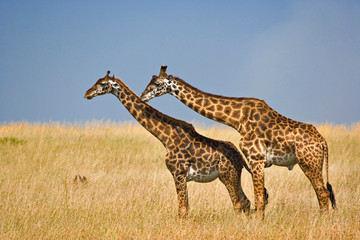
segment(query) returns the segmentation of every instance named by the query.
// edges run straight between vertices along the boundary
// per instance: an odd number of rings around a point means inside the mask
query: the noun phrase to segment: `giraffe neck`
[[[262,101],[255,98],[234,98],[221,96],[208,93],[202,91],[192,86],[176,76],[173,80],[171,94],[177,98],[183,103],[195,111],[204,116],[208,118],[216,121],[230,126],[238,130],[241,124],[241,119],[247,119],[249,113],[245,110],[249,100]]]
[[[116,78],[117,82],[121,87],[117,89],[113,89],[112,94],[116,96],[129,112],[141,125],[162,142],[165,147],[170,140],[171,136],[170,137],[171,130],[178,120],[172,118],[158,111],[142,101],[138,96],[123,83],[120,79]]]

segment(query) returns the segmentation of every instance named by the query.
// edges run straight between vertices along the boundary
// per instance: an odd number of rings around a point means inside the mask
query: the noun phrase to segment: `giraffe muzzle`
[[[88,99],[89,100],[93,98],[93,96],[91,94],[85,93],[84,98]]]
[[[146,96],[141,95],[140,98],[142,101],[147,102],[149,101],[149,98]]]

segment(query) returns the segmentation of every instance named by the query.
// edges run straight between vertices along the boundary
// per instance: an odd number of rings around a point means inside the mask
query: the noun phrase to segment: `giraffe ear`
[[[162,65],[160,70],[159,77],[163,76],[167,76],[166,69],[167,69],[167,65]]]

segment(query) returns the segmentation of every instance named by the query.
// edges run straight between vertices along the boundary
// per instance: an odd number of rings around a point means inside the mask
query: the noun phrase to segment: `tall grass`
[[[338,209],[324,214],[320,214],[314,190],[297,165],[292,171],[279,167],[272,167],[265,170],[265,179],[270,198],[265,213],[265,219],[261,221],[254,217],[236,216],[226,189],[218,180],[205,184],[188,182],[191,212],[185,221],[180,221],[177,217],[177,200],[173,180],[164,163],[165,150],[161,143],[137,123],[94,122],[83,124],[62,124],[55,122],[47,124],[11,123],[0,125],[0,239],[210,239],[360,239],[360,169],[360,123],[350,126],[320,125],[318,129],[328,141],[330,152],[329,167],[329,177],[335,193]],[[232,141],[237,145],[239,137],[237,132],[225,127],[198,127],[199,132],[213,138]],[[242,184],[245,192],[253,203],[253,194],[251,176],[243,170]],[[76,175],[85,176],[87,181],[74,180]]]

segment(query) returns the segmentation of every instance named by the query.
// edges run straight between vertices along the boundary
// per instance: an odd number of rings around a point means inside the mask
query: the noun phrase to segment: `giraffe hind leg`
[[[306,170],[306,168],[299,164],[302,169],[307,177],[310,181],[315,191],[319,204],[321,210],[328,210],[329,197],[329,193],[326,189],[324,185],[324,182],[321,175],[317,174],[316,175],[316,171]]]
[[[240,214],[241,210],[246,213],[249,213],[251,204],[250,202],[244,193],[242,189],[241,182],[241,170],[242,170],[239,166],[235,166],[232,164],[228,162],[221,162],[219,165],[219,178],[220,180],[225,186],[228,191],[229,195],[234,207],[236,214]]]
[[[325,186],[322,174],[322,167],[323,163],[322,152],[316,149],[308,147],[309,148],[297,146],[296,151],[296,156],[298,160],[298,164],[305,174],[311,183],[315,191],[319,204],[321,210],[328,210],[329,206],[329,202],[330,192]]]

